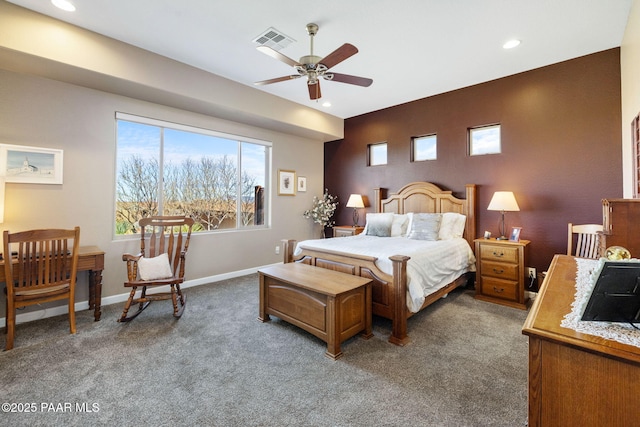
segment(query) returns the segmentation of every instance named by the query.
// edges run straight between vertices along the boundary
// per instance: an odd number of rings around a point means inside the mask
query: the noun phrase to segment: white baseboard
[[[255,273],[262,268],[268,267],[268,265],[216,275],[192,280],[185,281],[182,285],[183,289],[202,285],[243,276]],[[56,316],[65,314],[69,311],[65,304],[60,306],[50,307],[22,314],[17,314],[16,319],[16,323],[22,323]],[[125,302],[129,296],[129,291],[121,294],[101,298],[101,306]],[[88,300],[75,303],[74,308],[76,312],[88,309]],[[150,290],[148,294],[165,291],[167,289],[157,288],[152,291]],[[0,319],[0,327],[5,327],[6,323],[6,316]]]

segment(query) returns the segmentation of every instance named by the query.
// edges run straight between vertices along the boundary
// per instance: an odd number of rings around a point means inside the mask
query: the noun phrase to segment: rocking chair
[[[128,322],[136,317],[153,301],[171,299],[173,303],[173,316],[180,319],[185,307],[186,297],[179,286],[184,282],[185,261],[194,219],[182,216],[157,216],[144,218],[139,221],[141,232],[141,249],[138,255],[124,254],[123,259],[126,263],[128,280],[123,286],[132,288],[122,314],[117,322]],[[168,292],[147,293],[147,287],[167,286],[171,287]],[[138,309],[133,315],[127,315],[132,304],[138,304]],[[135,298],[138,287],[142,287],[140,296]],[[148,244],[148,252],[145,245]]]

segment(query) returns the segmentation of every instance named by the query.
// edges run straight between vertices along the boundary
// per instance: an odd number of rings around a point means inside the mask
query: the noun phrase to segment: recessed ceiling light
[[[331,105],[331,103],[327,101],[323,103],[322,106],[325,107],[330,107]]]
[[[514,48],[521,44],[521,41],[516,39],[514,39],[506,42],[503,46],[504,49],[509,49]]]
[[[72,12],[76,10],[76,8],[72,3],[67,0],[51,0],[52,4],[61,9],[67,11]]]

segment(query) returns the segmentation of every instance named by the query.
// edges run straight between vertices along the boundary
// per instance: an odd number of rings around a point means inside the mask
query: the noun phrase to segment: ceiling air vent
[[[278,51],[286,47],[293,42],[296,41],[290,37],[285,35],[277,29],[270,27],[252,41],[258,44],[266,46]]]

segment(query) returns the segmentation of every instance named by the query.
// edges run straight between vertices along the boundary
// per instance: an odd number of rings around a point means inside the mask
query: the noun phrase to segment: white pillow
[[[442,219],[440,225],[438,236],[438,240],[446,240],[458,237],[462,237],[463,235],[466,223],[466,216],[458,213],[451,212],[447,212],[442,214]]]
[[[414,213],[411,225],[411,228],[407,237],[411,239],[420,240],[437,240],[442,215],[438,213]]]
[[[140,278],[144,281],[162,279],[172,277],[173,273],[170,266],[167,252],[152,258],[145,258],[143,257],[138,260],[138,270]]]
[[[366,228],[365,226],[366,235],[378,236],[381,237],[390,237],[391,233],[391,228],[393,220],[393,213],[367,213],[366,216]]]
[[[405,236],[408,236],[412,226],[413,218],[414,213],[410,212],[405,214],[408,218],[407,227]]]
[[[407,232],[408,228],[409,220],[409,215],[395,214],[394,213],[391,228],[391,237],[405,236]]]

